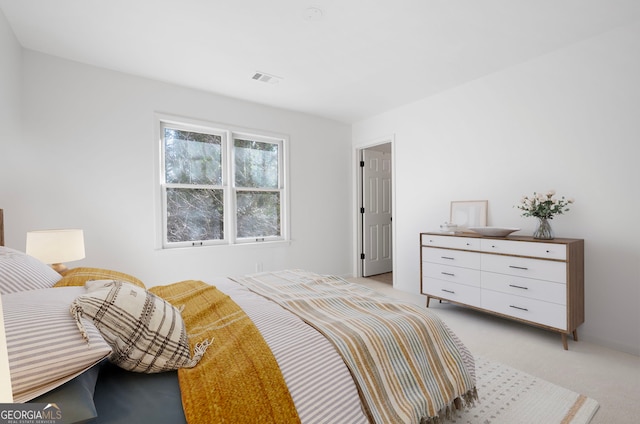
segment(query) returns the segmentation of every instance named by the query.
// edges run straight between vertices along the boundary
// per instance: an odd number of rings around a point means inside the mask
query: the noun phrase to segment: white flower
[[[560,199],[555,197],[555,190],[550,190],[545,194],[534,192],[533,196],[522,196],[519,204],[515,206],[522,211],[522,216],[552,219],[554,215],[563,213],[569,211],[568,205],[574,203],[575,199],[571,198],[567,200],[563,195]]]

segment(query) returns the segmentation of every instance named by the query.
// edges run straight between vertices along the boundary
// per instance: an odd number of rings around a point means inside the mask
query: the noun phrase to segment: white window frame
[[[202,121],[162,114],[156,114],[156,123],[155,127],[158,135],[156,139],[157,165],[156,175],[158,179],[159,193],[156,200],[159,221],[158,230],[158,248],[165,249],[208,246],[217,246],[270,244],[290,241],[289,203],[288,177],[289,173],[288,146],[288,137],[283,135]],[[167,241],[167,216],[166,189],[170,187],[180,187],[180,184],[167,184],[165,179],[164,138],[164,126],[181,130],[211,134],[221,136],[222,166],[222,182],[220,186],[207,186],[189,185],[189,188],[214,188],[223,190],[224,214],[224,238],[219,240],[172,242]],[[258,188],[239,189],[235,187],[234,178],[235,172],[234,141],[238,138],[278,144],[279,165],[278,174],[278,187],[274,189]],[[237,238],[237,216],[236,193],[244,190],[251,191],[280,191],[280,236],[241,238]]]

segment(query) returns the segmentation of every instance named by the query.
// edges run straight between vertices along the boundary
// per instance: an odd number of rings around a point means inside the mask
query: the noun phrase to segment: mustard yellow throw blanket
[[[300,423],[292,398],[277,363],[271,351],[251,319],[233,300],[213,286],[200,281],[189,280],[166,286],[153,287],[149,290],[182,310],[183,316],[193,352],[195,341],[212,340],[207,352],[196,367],[179,369],[178,374],[184,411],[188,424],[233,423]]]

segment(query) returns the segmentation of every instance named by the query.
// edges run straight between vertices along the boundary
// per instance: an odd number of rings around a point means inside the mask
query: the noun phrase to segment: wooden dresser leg
[[[428,296],[427,295],[426,305],[427,309],[429,307],[430,299],[432,297]]]
[[[564,350],[568,350],[567,335],[566,333],[561,333],[562,341],[564,349]]]
[[[578,339],[577,329],[576,328],[573,332],[573,337],[574,341],[576,341],[577,343]]]

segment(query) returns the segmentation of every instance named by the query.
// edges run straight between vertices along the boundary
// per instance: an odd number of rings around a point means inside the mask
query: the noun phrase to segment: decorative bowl
[[[491,237],[505,237],[514,232],[520,230],[520,228],[491,227],[469,227],[468,229],[484,236]]]

